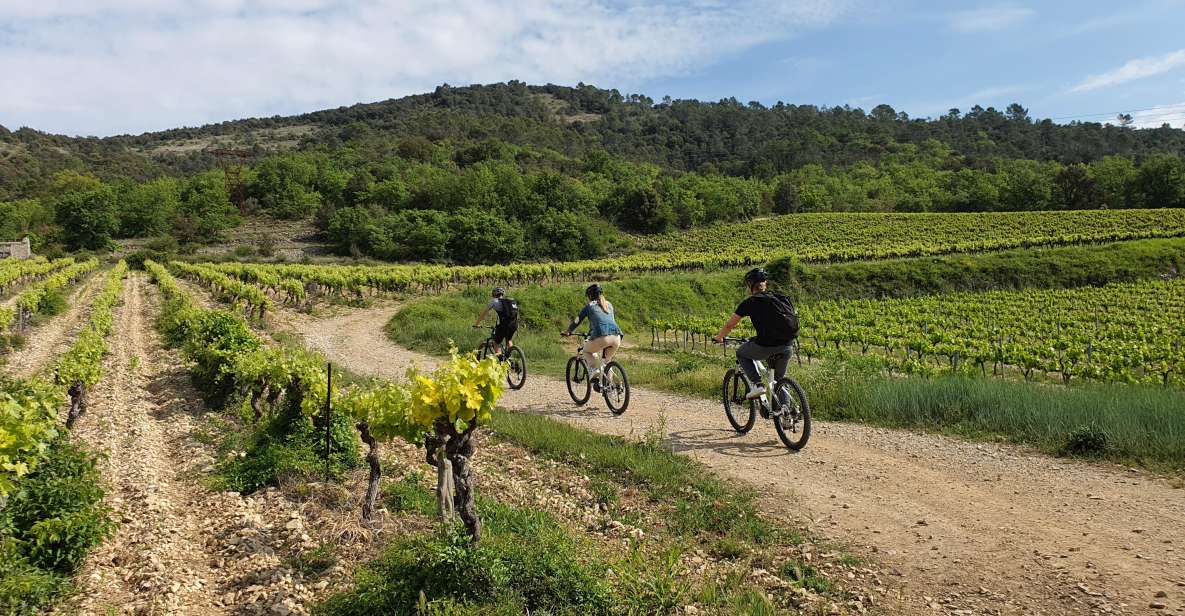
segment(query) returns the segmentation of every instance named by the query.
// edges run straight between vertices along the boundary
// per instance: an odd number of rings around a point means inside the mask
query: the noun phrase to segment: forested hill
[[[467,263],[584,259],[631,250],[630,233],[652,234],[779,213],[820,212],[957,212],[1185,207],[1185,131],[1034,121],[1015,103],[1004,112],[975,108],[931,120],[912,120],[883,105],[870,110],[781,105],[770,108],[736,102],[656,101],[584,85],[574,88],[509,84],[455,88],[441,86],[434,93],[289,117],[242,120],[197,128],[101,139],[52,136],[26,129],[0,134],[0,237],[30,236],[39,251],[109,248],[117,238],[158,237],[163,245],[189,251],[253,217],[314,221],[321,237],[341,253],[392,260]],[[229,149],[246,155],[236,173],[225,173],[212,151]]]
[[[877,161],[898,144],[920,144],[932,139],[944,143],[969,166],[981,166],[994,159],[1014,158],[1071,163],[1094,161],[1111,154],[1137,158],[1156,152],[1185,153],[1185,131],[1169,128],[1136,130],[1097,123],[1060,124],[1031,118],[1018,103],[1003,111],[975,107],[933,119],[912,119],[884,104],[871,109],[784,104],[769,107],[727,99],[716,102],[652,99],[589,86],[534,86],[514,82],[464,87],[441,86],[431,93],[286,117],[254,118],[139,135],[104,138],[69,138],[25,128],[12,132],[0,126],[0,199],[34,196],[49,176],[62,169],[89,172],[104,180],[123,178],[142,180],[164,174],[186,174],[215,167],[217,161],[206,151],[217,144],[271,150],[336,144],[356,139],[422,136],[435,142],[479,140],[491,137],[513,144],[551,150],[569,157],[581,157],[595,150],[671,169],[766,177],[814,163],[830,167]]]

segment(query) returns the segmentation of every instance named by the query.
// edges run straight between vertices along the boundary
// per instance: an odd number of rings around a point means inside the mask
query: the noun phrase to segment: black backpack
[[[497,312],[501,321],[508,324],[517,323],[520,313],[518,301],[512,298],[504,297],[499,303],[499,308]]]
[[[798,336],[800,327],[797,313],[790,299],[786,295],[770,292],[766,294],[769,298],[777,313],[782,317],[777,337],[789,340],[795,340]]]

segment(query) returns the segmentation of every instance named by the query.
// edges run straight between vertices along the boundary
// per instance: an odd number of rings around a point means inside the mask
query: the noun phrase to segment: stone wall
[[[6,258],[27,259],[31,257],[32,253],[29,238],[25,237],[23,240],[16,242],[0,242],[0,259]]]

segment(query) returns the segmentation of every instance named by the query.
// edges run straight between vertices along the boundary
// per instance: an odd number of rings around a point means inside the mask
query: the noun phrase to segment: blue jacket
[[[610,335],[623,335],[622,331],[617,324],[614,317],[614,307],[608,303],[608,312],[603,311],[596,301],[591,301],[580,311],[577,321],[572,325],[573,329],[587,318],[590,325],[589,333],[591,338],[597,338]]]

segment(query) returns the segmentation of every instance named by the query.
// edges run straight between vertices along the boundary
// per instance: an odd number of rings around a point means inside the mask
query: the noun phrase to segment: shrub
[[[1099,426],[1092,424],[1081,426],[1073,431],[1067,436],[1065,444],[1062,449],[1062,455],[1093,456],[1101,456],[1107,452],[1108,444],[1108,438],[1106,432]]]

